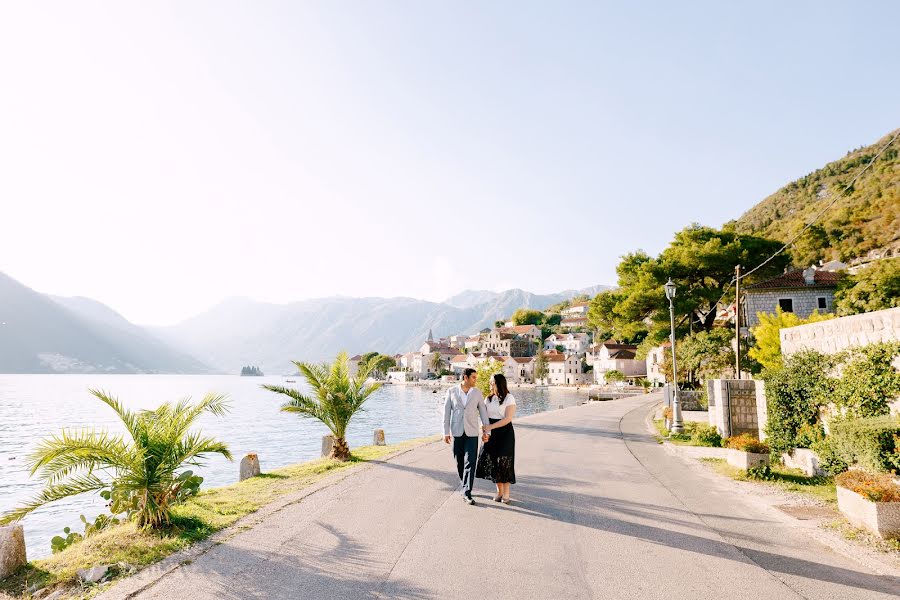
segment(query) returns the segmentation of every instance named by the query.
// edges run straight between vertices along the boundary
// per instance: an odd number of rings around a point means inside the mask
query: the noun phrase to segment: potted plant
[[[836,476],[837,496],[839,510],[853,525],[866,529],[883,538],[900,539],[900,487],[889,474],[874,474],[859,470],[851,470]]]
[[[642,378],[638,380],[639,385],[643,388],[644,393],[646,394],[650,393],[651,382],[647,379],[646,378]]]
[[[770,450],[767,444],[760,441],[747,433],[739,435],[728,438],[726,445],[728,449],[727,460],[729,464],[744,470],[757,467],[769,466],[769,454]]]

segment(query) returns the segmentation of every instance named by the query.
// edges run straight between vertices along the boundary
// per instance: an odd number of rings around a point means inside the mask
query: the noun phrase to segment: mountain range
[[[582,290],[569,290],[553,294],[540,295],[517,289],[502,292],[466,291],[440,303],[410,298],[326,298],[283,304],[270,304],[242,298],[231,298],[204,313],[174,326],[154,329],[153,333],[169,343],[227,372],[233,372],[245,364],[259,365],[264,371],[284,373],[294,370],[289,360],[327,360],[343,349],[352,354],[373,351],[396,353],[415,350],[426,340],[429,330],[437,337],[459,334],[473,334],[501,319],[507,318],[519,307],[543,309],[581,294],[594,294],[609,286],[595,286]]]
[[[431,330],[435,335],[472,334],[523,307],[542,309],[581,294],[596,294],[607,286],[540,295],[517,289],[501,292],[465,291],[442,303],[408,298],[323,298],[284,304],[265,303],[245,298],[230,298],[207,311],[174,326],[146,328],[135,325],[99,301],[81,297],[68,298],[42,294],[0,273],[0,373],[238,373],[243,365],[252,364],[271,374],[292,372],[291,360],[319,361],[331,358],[342,349],[354,354],[374,350],[389,354],[417,349]]]
[[[0,373],[205,373],[213,370],[200,361],[166,344],[142,328],[132,324],[107,306],[87,298],[59,298],[38,293],[0,272]]]

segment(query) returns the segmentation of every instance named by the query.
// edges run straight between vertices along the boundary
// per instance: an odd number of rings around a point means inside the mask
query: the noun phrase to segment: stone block
[[[851,490],[838,486],[837,491],[838,506],[840,511],[853,525],[866,529],[883,538],[900,539],[900,502],[873,502]]]
[[[762,466],[769,464],[769,453],[752,453],[730,448],[728,449],[727,460],[728,464],[741,469],[746,470],[750,468]]]
[[[13,573],[20,567],[26,564],[27,560],[23,526],[19,523],[6,526],[0,527],[0,580]]]
[[[257,476],[261,473],[259,460],[256,453],[249,453],[240,461],[239,481],[243,481],[249,478]]]
[[[386,444],[385,438],[385,434],[383,429],[374,429],[374,437],[373,441],[374,445],[379,446],[385,446]]]
[[[334,445],[334,435],[329,434],[322,437],[321,451],[321,455],[324,457],[330,456]]]
[[[789,453],[782,453],[782,461],[785,466],[803,471],[806,476],[810,477],[825,475],[824,471],[821,467],[819,457],[813,450],[798,448]]]
[[[103,579],[109,571],[110,567],[109,565],[100,565],[87,569],[81,569],[77,570],[77,576],[82,582],[89,583],[97,583]]]

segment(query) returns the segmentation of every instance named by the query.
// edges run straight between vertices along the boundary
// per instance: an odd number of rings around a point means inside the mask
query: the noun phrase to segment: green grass
[[[708,447],[708,445],[694,443],[691,438],[694,432],[698,427],[707,425],[706,423],[688,422],[683,423],[684,432],[680,434],[672,434],[666,429],[664,420],[654,420],[654,424],[658,432],[657,441],[660,442],[666,440],[676,445],[691,446],[703,445]]]
[[[771,479],[765,480],[751,479],[744,470],[731,466],[724,459],[703,458],[699,460],[711,465],[713,469],[719,473],[739,481],[750,481],[763,485],[769,485],[784,491],[792,492],[807,496],[825,504],[836,507],[837,503],[836,490],[833,478],[829,477],[808,477],[799,470],[789,468],[776,464],[770,466]]]
[[[900,554],[900,540],[896,539],[884,539],[864,529],[857,528],[850,524],[845,519],[841,519],[825,524],[825,527],[836,531],[841,534],[844,538],[850,541],[864,544],[878,551],[891,554],[895,553]]]
[[[114,578],[129,574],[139,568],[156,562],[235,523],[239,519],[286,495],[300,490],[320,480],[331,473],[346,470],[437,438],[433,437],[409,441],[394,445],[361,447],[354,450],[351,460],[344,462],[327,459],[320,459],[283,468],[232,485],[206,490],[174,509],[171,526],[163,530],[138,529],[132,522],[118,525],[75,544],[52,556],[31,562],[0,583],[0,591],[15,597],[28,597],[28,587],[69,586],[77,583],[77,570],[103,564],[114,565]],[[75,587],[70,591],[75,596],[89,597],[100,591],[100,586]]]

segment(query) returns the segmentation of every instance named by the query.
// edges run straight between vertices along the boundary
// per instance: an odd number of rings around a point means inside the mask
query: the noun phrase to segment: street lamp
[[[683,425],[680,404],[680,396],[677,381],[677,369],[675,343],[674,300],[676,289],[674,282],[670,278],[664,287],[665,294],[669,301],[670,309],[671,332],[670,337],[672,356],[673,380],[672,421],[670,431],[674,433],[683,433]]]

